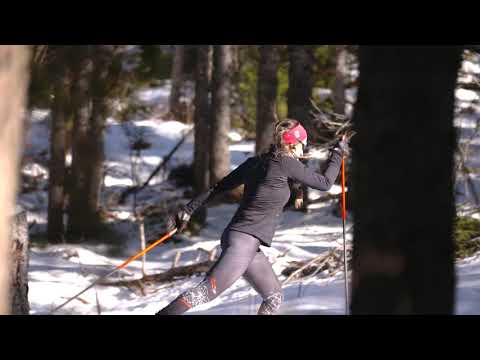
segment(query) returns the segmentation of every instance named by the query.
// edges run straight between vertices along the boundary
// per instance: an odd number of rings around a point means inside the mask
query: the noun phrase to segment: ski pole
[[[171,231],[158,240],[148,247],[139,253],[133,256],[117,267],[109,273],[99,278],[86,288],[59,306],[57,306],[54,310],[49,313],[52,314],[59,310],[72,301],[77,298],[88,290],[93,287],[101,281],[104,280],[116,272],[124,268],[132,262],[141,257],[148,252],[154,248],[174,235],[179,230],[176,228]]]
[[[346,204],[345,181],[345,156],[342,159],[342,214],[343,234],[344,256],[344,266],[345,300],[345,313],[347,316],[349,312],[348,307],[349,301],[348,278],[348,263],[347,259],[346,238],[345,228],[347,215],[346,208]]]

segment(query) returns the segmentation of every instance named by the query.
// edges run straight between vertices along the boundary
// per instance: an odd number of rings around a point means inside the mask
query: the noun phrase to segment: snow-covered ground
[[[105,179],[104,198],[105,206],[124,220],[126,241],[113,256],[107,245],[89,246],[59,245],[51,246],[32,246],[30,253],[29,284],[29,297],[32,314],[45,314],[86,287],[99,276],[104,275],[138,251],[139,245],[135,231],[131,224],[131,199],[124,205],[108,205],[109,196],[120,192],[132,184],[128,134],[142,133],[146,141],[152,144],[151,148],[143,152],[143,161],[139,167],[139,177],[144,181],[161,160],[191,127],[174,121],[147,119],[124,126],[109,118],[106,131],[106,163],[107,175]],[[312,259],[325,251],[342,243],[342,220],[332,215],[333,202],[311,205],[309,214],[290,211],[284,213],[271,248],[263,248],[281,281],[285,279],[280,273],[290,262]],[[202,280],[198,277],[144,288],[144,295],[134,288],[102,286],[90,290],[58,312],[58,314],[98,314],[97,299],[102,314],[129,314],[152,315],[184,291]],[[280,314],[289,315],[297,314],[342,315],[345,311],[343,272],[336,275],[322,274],[309,280],[292,282],[284,287],[285,300]],[[236,205],[221,205],[209,208],[206,228],[197,236],[176,243],[170,242],[151,251],[147,256],[146,273],[153,274],[170,269],[176,254],[181,251],[180,265],[192,264],[207,257],[199,249],[210,251],[219,245],[219,236],[236,209]],[[48,176],[46,161],[48,157],[48,112],[36,111],[29,132],[27,153],[37,161],[24,167],[24,174],[38,175],[42,190],[20,195],[19,201],[28,211],[29,223],[37,223],[31,228],[32,234],[45,232],[47,201],[46,187]],[[242,278],[212,303],[193,309],[189,315],[254,315],[262,300]],[[480,314],[480,255],[457,263],[457,314]],[[181,198],[184,189],[175,189],[174,185],[165,180],[167,173],[162,173],[152,182],[153,186],[137,199],[141,205],[157,203],[161,200]],[[242,141],[237,133],[232,132],[230,149],[233,169],[253,153],[254,143]],[[190,164],[193,151],[193,136],[189,136],[170,163],[168,169],[183,163]],[[149,90],[140,94],[140,98],[150,103],[165,104],[168,96],[168,86]],[[141,262],[137,261],[113,276],[111,280],[141,278]],[[456,121],[464,137],[470,134],[480,113],[479,109],[475,114],[459,117]],[[478,94],[458,90],[457,97],[461,103],[470,104],[478,99]],[[465,67],[474,74],[478,71],[478,64],[468,63]],[[471,166],[479,167],[480,157],[472,157]],[[311,197],[316,198],[321,194],[312,190]],[[335,186],[330,193],[338,193],[339,189]],[[473,144],[478,146],[480,138],[476,138]],[[349,233],[346,240],[352,241]]]

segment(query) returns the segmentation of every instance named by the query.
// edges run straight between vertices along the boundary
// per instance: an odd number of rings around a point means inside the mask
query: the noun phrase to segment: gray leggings
[[[205,278],[199,285],[186,291],[156,315],[180,315],[192,308],[209,302],[217,297],[236,282],[241,276],[262,296],[263,302],[258,312],[259,315],[272,315],[278,311],[282,301],[282,291],[281,286],[267,258],[260,249],[260,241],[251,235],[226,229],[221,240],[222,254]]]

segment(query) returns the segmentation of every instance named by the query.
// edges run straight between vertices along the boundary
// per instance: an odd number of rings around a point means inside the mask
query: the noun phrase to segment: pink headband
[[[307,137],[308,139],[307,133],[303,126],[299,124],[290,130],[284,133],[283,138],[285,144],[291,144],[293,145],[299,143],[303,143],[306,147],[307,141]]]

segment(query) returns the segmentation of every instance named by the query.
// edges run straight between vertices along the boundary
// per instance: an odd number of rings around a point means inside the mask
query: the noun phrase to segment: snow
[[[462,63],[462,70],[466,73],[476,74],[480,74],[480,67],[479,63],[467,60]]]
[[[479,308],[478,301],[480,297],[480,256],[476,256],[466,260],[457,265],[457,275],[458,279],[457,290],[457,296],[456,313],[463,315],[479,315]]]
[[[456,92],[456,98],[461,101],[471,102],[480,100],[479,99],[479,96],[477,92],[470,90],[462,89],[458,89]]]
[[[29,297],[32,314],[46,314],[136,253],[139,249],[137,230],[132,224],[131,200],[125,205],[107,206],[119,218],[118,229],[123,229],[126,242],[114,245],[65,245],[32,246],[30,253],[29,284]],[[141,135],[152,147],[142,152],[142,162],[139,166],[139,177],[143,182],[192,126],[173,121],[150,118],[123,125],[111,117],[107,122],[105,145],[107,175],[105,179],[103,199],[120,192],[132,184],[128,134]],[[334,205],[331,201],[311,205],[307,214],[291,211],[283,213],[271,248],[261,248],[273,264],[273,268],[281,281],[286,279],[280,275],[288,262],[309,260],[342,243],[342,220],[332,214]],[[103,315],[131,314],[152,315],[183,292],[201,281],[200,276],[168,283],[146,286],[144,295],[132,288],[108,286],[96,286],[60,310],[57,314],[97,314],[96,297]],[[280,313],[286,315],[343,315],[345,311],[343,272],[333,276],[325,272],[309,280],[292,282],[284,286],[284,301]],[[146,272],[152,274],[169,270],[177,252],[181,252],[180,265],[187,265],[207,257],[199,249],[210,251],[219,246],[219,237],[236,210],[236,205],[223,204],[209,209],[206,227],[196,236],[178,242],[169,242],[156,248],[147,254]],[[261,302],[260,296],[241,278],[229,289],[213,302],[192,310],[190,315],[254,315]],[[457,314],[480,314],[480,254],[457,263]],[[39,110],[32,113],[26,153],[37,160],[24,165],[23,174],[42,175],[44,182],[48,176],[45,160],[48,156],[48,110]],[[48,194],[43,190],[21,194],[18,201],[28,212],[28,221],[37,223],[31,230],[32,234],[45,232]],[[166,180],[168,171],[158,175],[137,201],[143,204],[154,204],[166,199],[177,199],[182,197],[184,189],[177,189]],[[241,132],[234,129],[229,134],[232,171],[254,153],[254,142],[242,140]],[[168,106],[169,82],[164,85],[139,92],[139,99],[153,106]],[[172,159],[167,171],[178,165],[192,163],[193,135],[190,135]],[[480,108],[475,115],[461,115],[456,120],[456,126],[461,127],[463,139],[474,131]],[[126,269],[115,274],[110,280],[141,278],[141,261],[135,261]],[[458,100],[468,105],[478,99],[478,94],[460,88],[456,93]],[[313,152],[312,167],[328,155],[324,152]],[[463,68],[473,73],[478,73],[478,64],[466,64]],[[313,201],[326,194],[312,189],[310,196]],[[480,158],[473,156],[469,165],[480,168]],[[338,195],[341,191],[339,186],[334,186],[329,193]],[[357,92],[350,90],[347,97],[354,99]],[[352,218],[347,220],[347,231],[352,227]],[[480,184],[478,176],[472,175],[476,186]],[[473,145],[480,146],[480,138],[475,138]],[[457,186],[461,192],[465,185],[460,181]],[[458,201],[466,201],[465,196],[459,194]],[[348,231],[347,241],[352,242],[352,235]],[[147,233],[155,233],[154,229],[146,227]],[[326,91],[322,90],[322,95],[327,96]],[[38,155],[47,152],[43,158]]]
[[[121,264],[121,258],[108,258],[92,251],[71,245],[52,247],[47,251],[32,248],[30,266],[30,295],[32,314],[42,314],[86,287],[100,275],[107,272],[115,265]],[[336,245],[336,240],[340,239],[342,229],[338,219],[329,214],[330,208],[305,216],[295,212],[285,213],[274,241],[277,245],[271,249],[263,248],[266,254],[272,262],[289,249],[288,257],[278,259],[273,268],[279,274],[287,261],[298,260],[313,257],[321,251]],[[161,290],[143,297],[135,294],[130,290],[122,288],[96,286],[103,314],[152,314],[172,300],[182,291],[199,282],[200,278],[177,281],[174,286],[160,285]],[[147,255],[149,272],[155,269],[168,269],[176,253],[180,248],[183,252],[181,265],[186,265],[196,258],[199,247],[209,251],[219,245],[216,238],[235,210],[234,205],[222,205],[210,209],[207,222],[213,225],[203,230],[199,236],[192,239],[192,243],[179,247],[168,244]],[[301,300],[298,296],[298,284],[292,284],[285,287],[286,302],[285,313],[301,313],[305,310],[311,311],[331,309],[333,313],[344,313],[342,298],[343,284],[341,279],[319,279],[302,284]],[[192,310],[192,314],[251,314],[253,298],[258,306],[261,301],[244,280],[240,280],[215,301],[202,307]],[[75,301],[58,314],[96,314],[95,291],[91,290],[80,297],[89,304]],[[315,297],[325,291],[330,294],[321,301],[312,301],[308,309],[304,309],[305,297]],[[330,241],[321,240],[320,234],[330,234],[337,233],[338,239]],[[140,262],[137,261],[128,269],[139,276]],[[66,259],[67,250],[77,252],[76,256]]]

